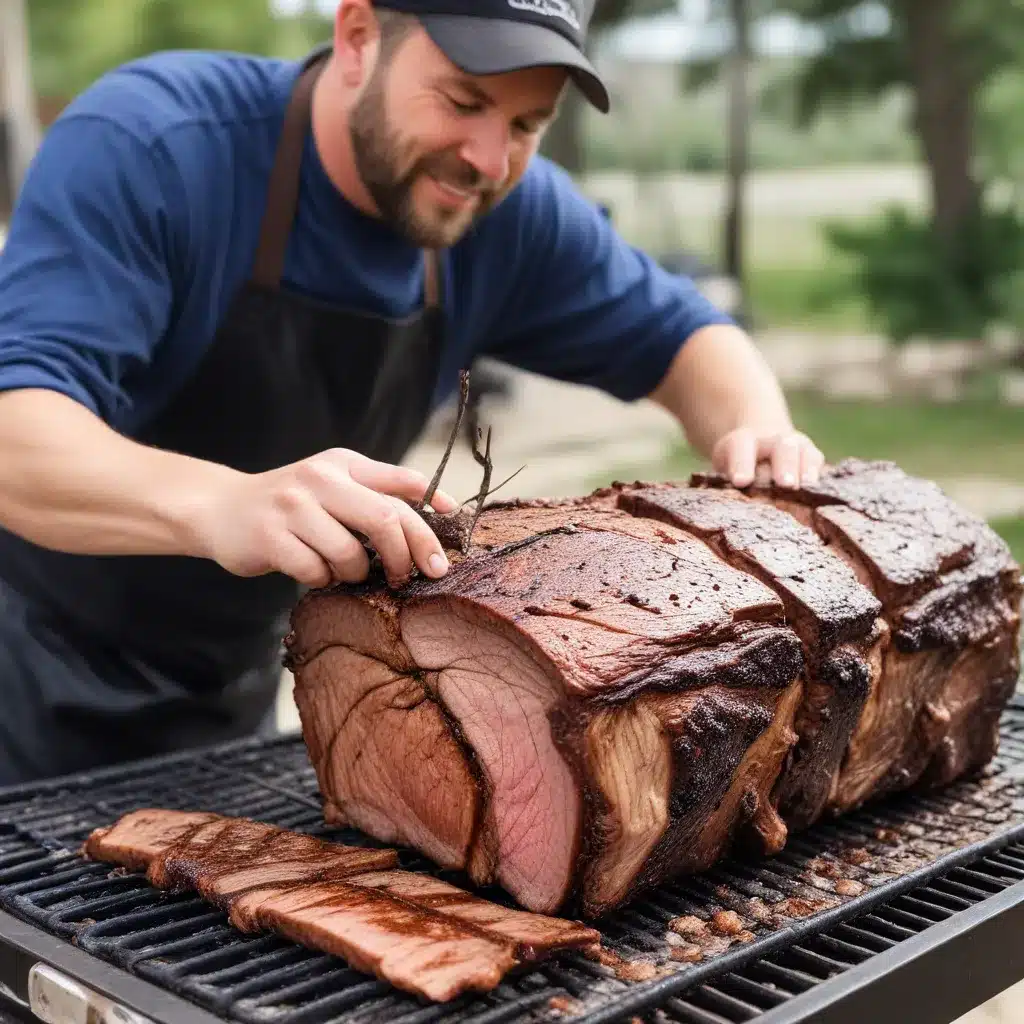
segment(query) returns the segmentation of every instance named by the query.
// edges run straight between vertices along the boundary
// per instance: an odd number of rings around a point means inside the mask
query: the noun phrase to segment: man
[[[677,416],[691,442],[742,484],[764,460],[784,485],[816,473],[823,457],[792,425],[777,384],[747,338],[692,288],[625,244],[563,173],[534,155],[565,88],[577,87],[602,111],[608,94],[582,51],[588,13],[574,0],[344,0],[337,12],[332,47],[301,64],[205,52],[157,55],[109,73],[75,101],[48,134],[23,190],[0,263],[0,723],[0,783],[12,783],[251,733],[271,711],[280,669],[279,643],[299,587],[362,579],[368,570],[363,534],[394,579],[416,568],[434,578],[448,569],[444,549],[409,504],[425,494],[423,476],[397,466],[438,402],[453,392],[459,368],[482,354],[632,400],[650,395]],[[431,503],[442,513],[455,504],[442,492]]]

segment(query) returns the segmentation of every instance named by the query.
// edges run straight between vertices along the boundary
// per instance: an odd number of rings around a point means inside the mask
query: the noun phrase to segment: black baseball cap
[[[609,93],[585,53],[585,40],[595,0],[374,0],[374,5],[415,15],[437,47],[461,70],[474,75],[498,74],[540,66],[562,66],[568,70],[576,85],[591,104],[605,114],[610,108]]]

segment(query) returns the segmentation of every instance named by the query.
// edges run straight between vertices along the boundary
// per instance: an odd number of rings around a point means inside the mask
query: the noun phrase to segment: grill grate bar
[[[991,893],[1002,891],[1010,883],[1024,879],[1024,869],[1018,870],[1011,870],[1001,867],[999,877],[991,872],[998,866],[987,860],[980,863],[987,870],[980,870],[979,866],[973,866],[969,868],[959,868],[949,873],[948,877],[954,879],[963,878],[978,886],[984,885]]]
[[[968,904],[982,902],[992,894],[992,889],[983,889],[950,879],[936,880],[935,887],[952,894],[961,896]]]
[[[852,965],[871,958],[875,954],[872,950],[861,947],[829,934],[825,934],[814,938],[808,942],[808,947],[815,951],[825,950],[822,955],[835,954],[836,958],[842,957],[845,962]]]
[[[731,1019],[687,1002],[675,998],[667,1000],[666,1007],[673,1014],[669,1019],[675,1024],[728,1024],[734,1024]]]
[[[902,897],[894,902],[893,907],[914,916],[918,919],[927,922],[926,927],[947,919],[957,911],[919,897],[915,894]]]
[[[912,929],[885,919],[877,913],[872,913],[857,921],[860,927],[878,932],[882,936],[891,938],[897,943],[913,937],[919,930]]]
[[[824,954],[818,953],[799,944],[792,944],[780,956],[780,960],[798,963],[809,974],[817,980],[824,980],[836,973],[841,973],[848,965]]]
[[[838,925],[833,934],[842,937],[848,937],[852,943],[860,948],[871,950],[876,953],[883,952],[898,944],[896,940],[876,934],[854,924]]]
[[[890,921],[905,928],[912,934],[916,934],[936,923],[932,919],[908,912],[894,905],[877,909],[876,915],[884,920]]]
[[[784,1003],[787,998],[774,988],[761,984],[739,973],[731,973],[715,980],[715,987],[721,990],[735,995],[743,999],[749,1004],[758,1006],[762,1011]]]
[[[687,995],[687,1002],[693,1002],[701,1008],[718,1014],[728,1021],[746,1022],[753,1019],[760,1015],[760,1007],[730,994],[713,985],[708,984],[702,986],[691,995]]]
[[[799,993],[814,988],[820,979],[803,971],[781,965],[768,960],[755,961],[750,967],[749,973],[762,977],[768,982],[776,985],[793,994]]]

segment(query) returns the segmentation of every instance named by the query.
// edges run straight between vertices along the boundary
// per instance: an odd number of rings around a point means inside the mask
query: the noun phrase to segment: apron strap
[[[307,133],[310,125],[313,89],[323,67],[324,51],[320,50],[309,58],[293,89],[285,115],[282,131],[270,177],[266,207],[252,273],[253,283],[277,291],[283,271],[288,242],[296,211],[301,177],[301,167]]]
[[[256,285],[272,290],[278,290],[283,272],[288,243],[297,208],[305,143],[311,120],[312,97],[315,84],[324,66],[324,58],[330,54],[331,47],[326,45],[316,49],[306,58],[305,65],[293,89],[285,115],[283,127],[269,181],[267,201],[251,278]],[[424,250],[424,298],[427,309],[437,308],[441,302],[440,257],[436,250]]]
[[[437,309],[441,303],[441,279],[440,256],[436,249],[424,249],[424,302],[427,309]]]

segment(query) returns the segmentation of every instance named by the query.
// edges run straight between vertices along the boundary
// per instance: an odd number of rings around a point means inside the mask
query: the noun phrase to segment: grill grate
[[[327,828],[322,822],[316,780],[300,739],[252,741],[0,793],[0,908],[225,1019],[251,1024],[391,1024],[545,1022],[584,1018],[593,1024],[636,1017],[651,1024],[725,1024],[777,1017],[790,1001],[1024,879],[1024,697],[1017,697],[1003,718],[1001,754],[986,776],[925,797],[899,797],[795,837],[781,854],[769,860],[729,860],[704,875],[669,884],[601,923],[604,942],[600,962],[575,952],[511,975],[492,993],[429,1006],[349,968],[339,959],[309,951],[271,935],[245,936],[228,927],[225,916],[191,894],[159,893],[138,876],[79,859],[76,850],[91,829],[138,807],[198,808],[253,818],[350,843],[381,845],[357,832]],[[414,852],[400,852],[403,867],[429,871],[430,866]],[[695,937],[693,917],[713,925]],[[439,873],[457,884],[468,884],[455,872]],[[508,903],[501,891],[485,895]]]

